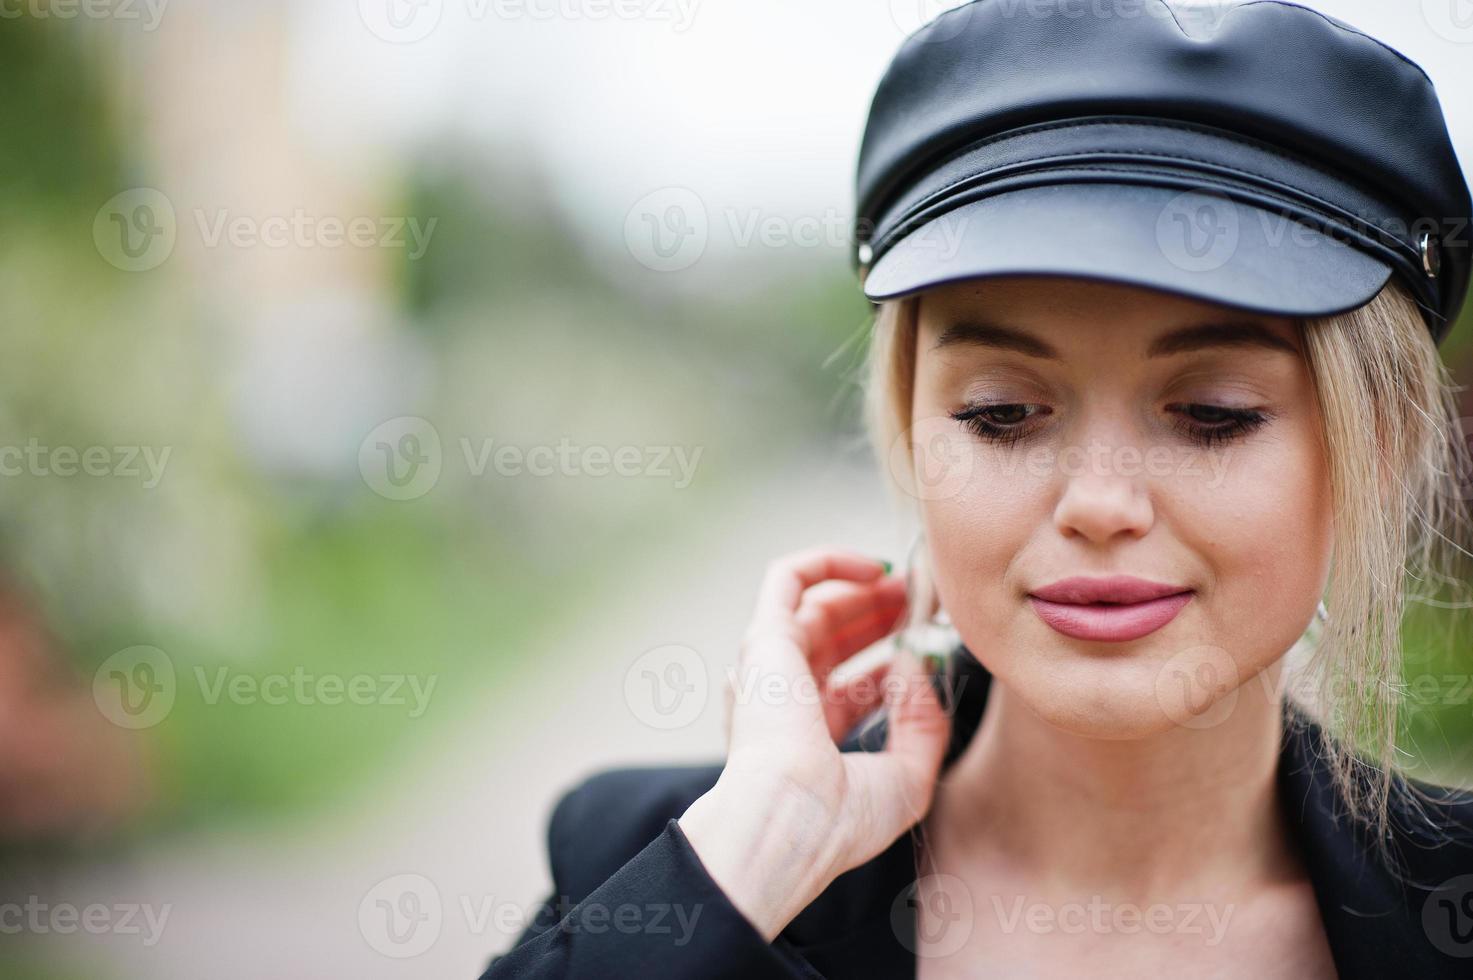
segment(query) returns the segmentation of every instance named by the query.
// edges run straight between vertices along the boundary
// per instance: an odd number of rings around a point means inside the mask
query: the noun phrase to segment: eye
[[[1031,427],[1027,425],[1027,419],[1034,415],[1046,414],[1050,411],[1046,406],[1023,403],[973,404],[951,414],[952,418],[960,422],[980,438],[1009,446],[1025,436]]]
[[[1246,435],[1266,423],[1271,416],[1262,411],[1254,409],[1241,409],[1208,404],[1187,403],[1167,406],[1173,410],[1180,409],[1176,428],[1190,439],[1204,447],[1212,447]]]
[[[1176,428],[1189,439],[1204,447],[1216,446],[1247,435],[1270,420],[1270,415],[1258,409],[1242,409],[1202,403],[1180,403],[1167,406],[1177,414]],[[1046,406],[1024,403],[971,404],[950,416],[963,424],[981,439],[1010,446],[1028,435],[1032,428],[1026,421],[1033,416],[1049,414],[1051,410]]]

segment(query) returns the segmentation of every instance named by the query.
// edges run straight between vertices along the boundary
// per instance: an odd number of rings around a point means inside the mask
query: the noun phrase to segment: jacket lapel
[[[1463,851],[1462,867],[1468,867],[1466,845],[1437,839],[1436,824],[1459,819],[1448,810],[1434,815],[1432,822],[1419,827],[1393,805],[1390,833],[1394,852],[1403,866],[1399,877],[1376,855],[1371,835],[1347,816],[1343,799],[1322,756],[1326,734],[1299,708],[1290,702],[1286,711],[1284,740],[1278,773],[1278,793],[1284,818],[1310,876],[1322,920],[1336,966],[1341,978],[1377,978],[1393,975],[1427,978],[1473,976],[1473,962],[1442,955],[1430,938],[1441,923],[1435,920],[1424,927],[1424,914],[1438,915],[1430,896],[1448,879],[1457,848]],[[1462,924],[1460,920],[1449,928],[1448,942],[1455,945],[1452,931]]]

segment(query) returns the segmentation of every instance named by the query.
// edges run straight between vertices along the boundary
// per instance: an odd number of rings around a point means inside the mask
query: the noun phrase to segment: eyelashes
[[[1212,448],[1246,436],[1268,422],[1271,417],[1265,412],[1255,409],[1241,409],[1201,403],[1174,403],[1167,406],[1176,417],[1173,426],[1180,435],[1202,448]],[[1023,403],[972,404],[950,415],[983,440],[1006,447],[1015,445],[1039,427],[1029,419],[1053,413],[1045,406]]]
[[[1202,447],[1209,448],[1243,437],[1265,424],[1270,418],[1265,412],[1253,409],[1240,409],[1204,404],[1185,404],[1187,410],[1202,410],[1211,417],[1204,425],[1199,419],[1191,423],[1182,422],[1180,414],[1176,424],[1179,431]]]
[[[997,415],[1016,416],[1015,409],[1042,409],[1045,415],[1050,411],[1042,406],[1017,403],[998,403],[970,405],[950,415],[979,437],[987,441],[1008,446],[1014,445],[1025,436],[1030,428],[1025,419],[1031,415],[1040,413],[1025,413],[1024,418],[1008,417],[998,420]]]

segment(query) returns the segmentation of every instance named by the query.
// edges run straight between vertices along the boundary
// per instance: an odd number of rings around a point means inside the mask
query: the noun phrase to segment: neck
[[[967,862],[977,860],[1072,891],[1159,894],[1210,884],[1262,882],[1282,879],[1293,861],[1275,794],[1283,701],[1277,681],[1280,663],[1238,688],[1236,705],[1219,724],[1201,728],[1177,727],[1145,738],[1109,740],[1070,734],[1044,721],[994,678],[980,728],[941,781],[929,822],[937,854]]]

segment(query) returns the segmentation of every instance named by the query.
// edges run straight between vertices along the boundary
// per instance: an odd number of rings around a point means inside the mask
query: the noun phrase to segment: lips
[[[1147,635],[1169,623],[1191,599],[1195,593],[1190,589],[1128,576],[1113,576],[1102,578],[1076,577],[1060,580],[1030,592],[1028,598],[1035,611],[1046,624],[1060,633],[1074,638],[1108,642],[1123,642]]]

